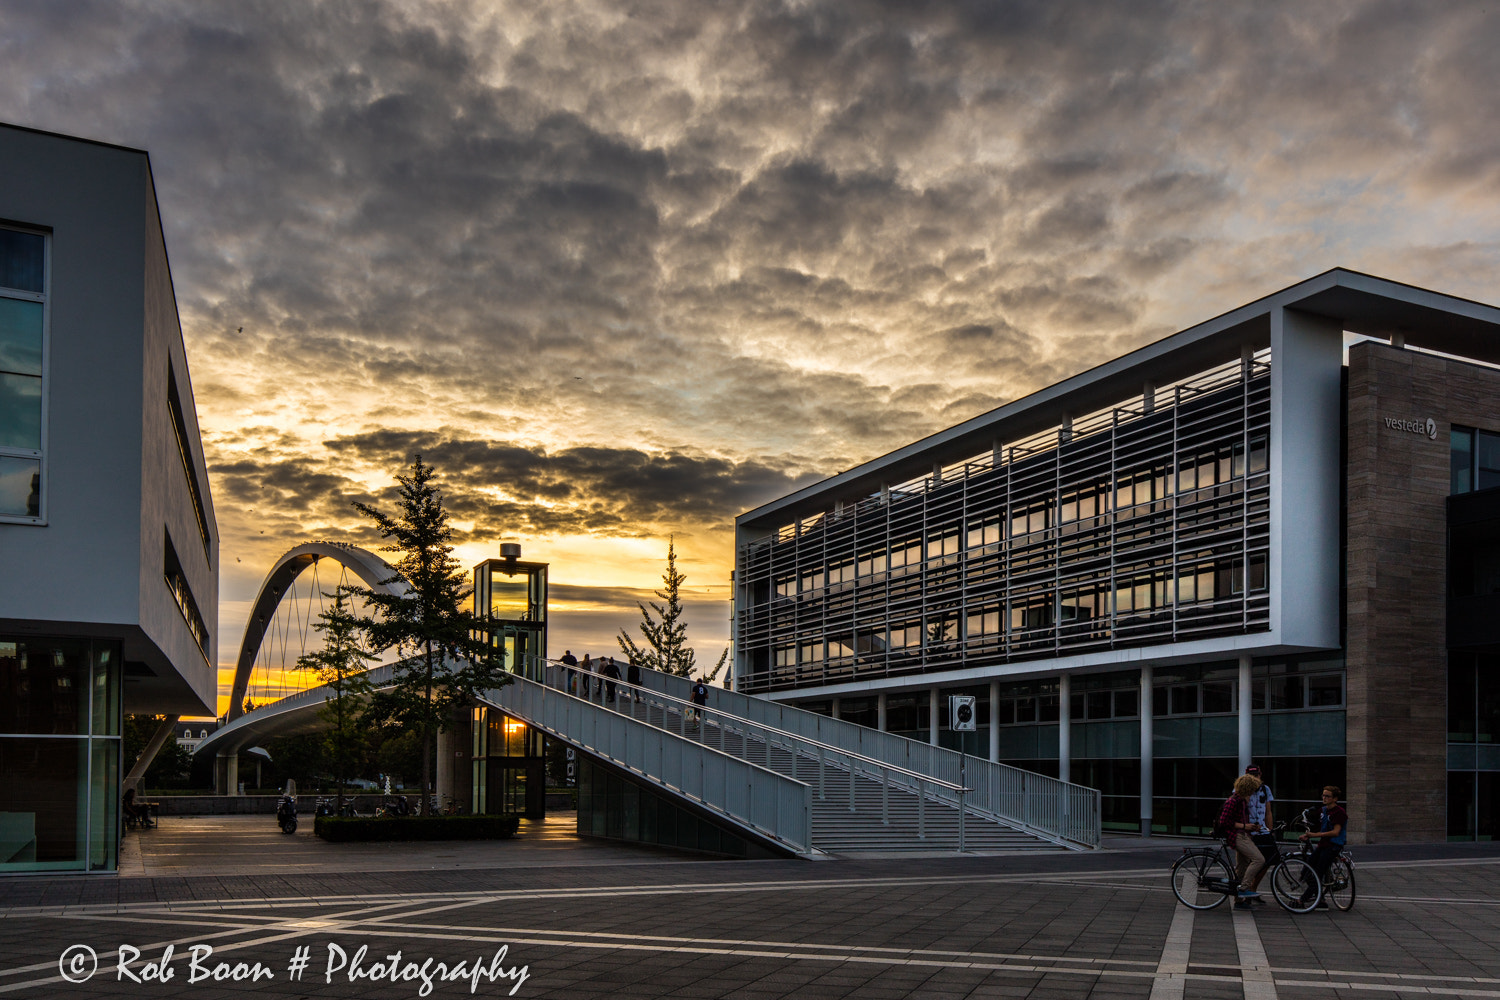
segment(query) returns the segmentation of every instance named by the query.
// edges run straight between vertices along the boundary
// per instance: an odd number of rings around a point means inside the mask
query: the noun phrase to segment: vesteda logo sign
[[[1426,435],[1427,438],[1435,440],[1438,432],[1437,422],[1432,418],[1404,418],[1388,416],[1384,418],[1384,423],[1387,428],[1402,432]]]

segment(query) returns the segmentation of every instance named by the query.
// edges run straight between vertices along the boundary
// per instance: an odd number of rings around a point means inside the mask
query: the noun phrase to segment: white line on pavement
[[[1151,994],[1151,1000],[1182,1000],[1191,948],[1191,941],[1195,911],[1185,906],[1178,906],[1175,911],[1157,968]]]
[[[1232,912],[1233,924],[1241,969],[1244,1000],[1278,1000],[1274,979],[1251,910],[1237,908]]]

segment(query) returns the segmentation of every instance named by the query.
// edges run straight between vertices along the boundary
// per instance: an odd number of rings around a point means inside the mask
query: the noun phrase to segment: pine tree
[[[299,657],[296,667],[314,672],[319,682],[331,688],[319,716],[329,727],[324,744],[337,786],[336,816],[343,813],[344,785],[357,769],[364,744],[364,729],[360,724],[360,712],[371,691],[370,682],[365,672],[377,657],[365,650],[359,640],[361,622],[349,605],[350,587],[323,594],[335,602],[322,612],[314,628],[324,635],[324,648]]]
[[[372,697],[370,719],[389,721],[420,732],[422,743],[422,815],[430,815],[431,768],[436,733],[445,727],[455,708],[468,706],[476,692],[508,684],[511,679],[481,636],[482,622],[462,606],[471,593],[452,553],[452,529],[440,494],[432,482],[436,471],[417,455],[406,475],[396,476],[400,486],[397,517],[390,516],[369,505],[357,502],[353,505],[372,520],[391,544],[383,550],[398,553],[394,576],[385,583],[404,582],[409,590],[400,596],[356,588],[375,614],[361,621],[361,628],[376,653],[394,648],[404,657],[393,665],[393,687]]]
[[[663,575],[664,589],[654,592],[665,604],[650,603],[650,609],[638,602],[642,620],[638,625],[645,645],[637,645],[623,628],[616,639],[626,657],[644,667],[681,676],[690,676],[696,664],[694,651],[686,645],[686,623],[681,620],[683,609],[680,600],[680,587],[687,578],[676,569],[674,540],[670,536],[666,570]],[[728,651],[726,647],[708,680],[714,679],[726,663]]]

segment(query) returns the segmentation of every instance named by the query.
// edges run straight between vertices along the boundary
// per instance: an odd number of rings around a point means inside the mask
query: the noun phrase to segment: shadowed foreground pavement
[[[577,840],[564,816],[526,827],[513,842],[413,845],[326,845],[304,834],[282,837],[267,816],[176,819],[136,836],[122,876],[0,879],[0,994],[45,997],[415,997],[424,995],[422,964],[439,996],[600,997],[1277,997],[1500,997],[1500,849],[1486,844],[1356,848],[1359,896],[1354,911],[1292,916],[1272,905],[1249,913],[1227,907],[1195,913],[1175,904],[1165,872],[1182,845],[1121,839],[1090,855],[735,862]],[[263,966],[258,980],[190,982],[193,944],[214,947],[201,967]],[[99,968],[85,983],[65,982],[58,961],[73,945],[93,949]],[[141,950],[129,970],[144,982],[118,979],[116,950],[124,943]],[[89,968],[88,953],[76,947],[63,971],[80,980]],[[169,944],[174,948],[167,982],[147,978]],[[288,969],[301,954],[307,963],[300,976]]]

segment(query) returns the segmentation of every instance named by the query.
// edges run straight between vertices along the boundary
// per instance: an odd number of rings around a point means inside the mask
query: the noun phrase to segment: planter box
[[[328,842],[364,842],[511,839],[519,828],[519,817],[514,815],[482,816],[450,816],[390,818],[340,817],[325,816],[315,818],[314,833]]]

